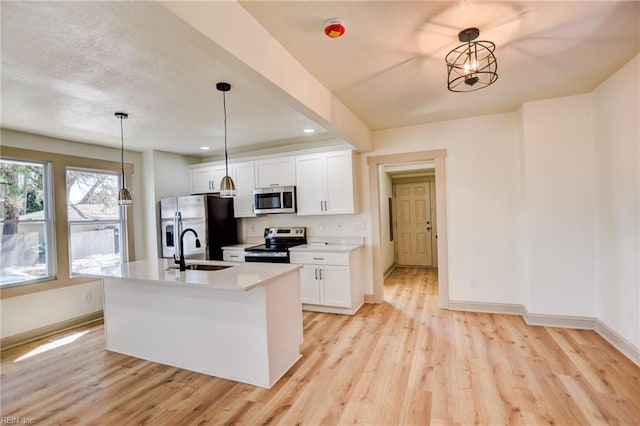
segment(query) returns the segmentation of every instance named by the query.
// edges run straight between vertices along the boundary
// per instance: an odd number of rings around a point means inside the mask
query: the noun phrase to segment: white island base
[[[261,277],[255,284],[243,289],[203,283],[207,281],[216,282],[215,275],[229,278],[233,268],[215,272],[193,271],[171,271],[171,277],[179,277],[175,282],[168,282],[160,277],[148,280],[125,277],[111,278],[103,275],[104,293],[106,348],[111,351],[223,378],[268,388],[275,384],[301,356],[299,350],[303,337],[298,272],[297,268],[287,265],[288,269],[265,281]],[[189,284],[189,276],[196,277],[196,283]],[[247,271],[239,280],[246,282]]]

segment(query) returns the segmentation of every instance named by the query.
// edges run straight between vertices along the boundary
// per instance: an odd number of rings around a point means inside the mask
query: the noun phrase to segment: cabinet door
[[[195,194],[198,193],[202,193],[213,192],[213,188],[211,187],[211,183],[214,178],[214,166],[209,166],[207,167],[200,167],[191,169],[191,193]]]
[[[287,157],[279,159],[260,160],[255,162],[255,180],[256,188],[265,188],[277,186],[293,186],[296,184],[295,177],[295,157]]]
[[[223,178],[226,174],[226,169],[224,165],[214,167],[211,185],[213,192],[220,192],[220,184]],[[234,180],[233,172],[231,166],[229,168],[229,174]]]
[[[326,154],[326,186],[327,184],[326,195],[325,214],[350,214],[355,213],[352,152],[348,151],[341,151],[339,152],[331,152]]]
[[[234,214],[236,218],[243,217],[255,217],[253,206],[254,175],[254,162],[245,162],[241,163],[233,164],[234,176],[234,181],[236,188],[236,195],[234,199]]]
[[[326,199],[326,161],[324,155],[319,154],[317,155],[300,156],[296,158],[296,176],[297,186],[296,190],[297,202],[297,215],[319,215],[324,214],[325,203]]]
[[[219,192],[219,185],[226,172],[225,165],[212,166],[200,167],[191,169],[191,193],[195,194],[202,193]]]
[[[316,304],[320,304],[320,281],[317,279],[319,276],[316,265],[304,265],[302,269],[300,269],[299,274],[301,290],[301,299],[302,303]]]
[[[330,306],[343,307],[351,307],[351,286],[348,266],[320,266],[320,277],[322,282],[321,287],[321,304]]]

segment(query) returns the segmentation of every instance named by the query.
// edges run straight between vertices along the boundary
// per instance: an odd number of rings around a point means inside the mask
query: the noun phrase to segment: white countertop
[[[81,275],[105,278],[111,278],[136,281],[155,282],[161,285],[196,286],[220,290],[238,290],[247,291],[267,283],[271,280],[287,273],[300,269],[302,265],[269,263],[241,263],[217,261],[200,261],[187,260],[187,265],[192,263],[230,266],[229,268],[213,271],[187,270],[183,272],[169,267],[177,266],[171,259],[146,259],[123,264],[119,267],[89,268],[82,271]]]

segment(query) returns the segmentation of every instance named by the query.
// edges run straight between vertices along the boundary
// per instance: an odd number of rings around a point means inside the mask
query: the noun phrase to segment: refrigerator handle
[[[173,218],[174,246],[174,259],[175,263],[179,263],[179,260],[181,256],[179,239],[182,232],[182,219],[180,211],[176,211]]]

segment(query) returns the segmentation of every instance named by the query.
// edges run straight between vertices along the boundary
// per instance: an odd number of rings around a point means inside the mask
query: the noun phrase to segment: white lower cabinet
[[[299,272],[301,291],[301,300],[305,310],[335,313],[353,314],[362,306],[364,295],[361,287],[360,270],[360,255],[361,249],[356,249],[351,251],[338,253],[291,251],[291,263],[303,264],[303,268]]]
[[[302,302],[303,303],[351,308],[351,299],[349,281],[349,268],[345,266],[326,265],[322,266],[312,265],[305,265],[300,273],[301,292]]]

